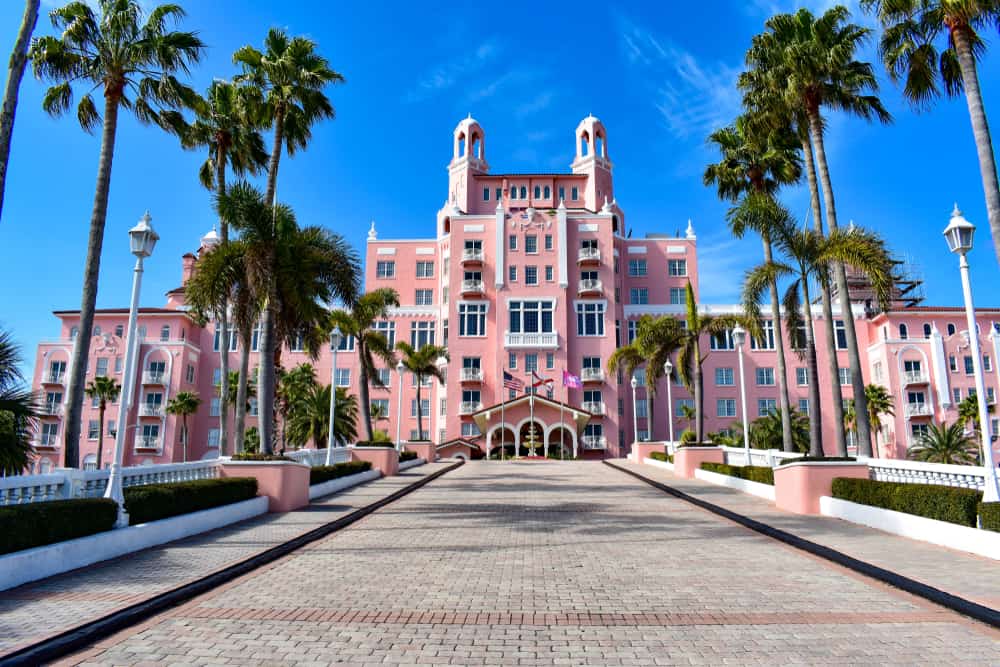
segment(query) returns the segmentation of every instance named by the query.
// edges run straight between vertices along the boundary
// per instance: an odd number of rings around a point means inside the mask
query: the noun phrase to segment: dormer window
[[[899,333],[899,337],[902,341],[908,339],[908,329],[906,323],[901,323],[898,328]]]

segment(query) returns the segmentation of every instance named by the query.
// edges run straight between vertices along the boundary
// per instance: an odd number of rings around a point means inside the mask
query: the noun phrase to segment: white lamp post
[[[637,408],[636,391],[638,384],[637,378],[633,375],[630,381],[631,391],[632,389],[633,409],[633,420],[634,442],[639,442],[639,434],[637,424]]]
[[[968,252],[972,249],[975,226],[963,217],[956,203],[949,223],[944,232],[950,251],[960,255],[960,267],[970,349],[973,359],[976,392],[979,415],[981,443],[983,451],[983,463],[985,470],[984,502],[1000,502],[1000,488],[998,488],[997,472],[993,459],[982,360],[976,327],[967,256]]]
[[[131,407],[136,379],[136,358],[138,343],[136,339],[137,315],[144,259],[151,255],[159,237],[151,225],[151,217],[148,210],[135,227],[129,230],[130,247],[132,254],[137,257],[134,272],[127,333],[127,345],[123,371],[123,386],[118,419],[119,423],[115,438],[114,460],[110,467],[109,478],[104,497],[114,500],[118,505],[118,515],[115,527],[125,527],[129,525],[128,515],[125,509],[122,486],[121,469],[123,461],[128,414]]]
[[[399,393],[397,403],[396,445],[396,450],[401,450],[401,420],[403,396],[403,377],[405,370],[405,365],[401,359],[397,364],[396,369],[399,376]]]
[[[439,356],[435,362],[438,369],[445,378],[447,380],[447,369],[448,359],[443,356]],[[447,381],[443,382],[439,382],[438,389],[438,401],[439,405],[442,397],[442,392],[446,390]],[[440,431],[440,425],[439,420],[441,416],[439,408],[438,411],[438,417],[429,420],[432,425],[436,425]],[[428,433],[428,440],[433,443],[435,440],[433,433]],[[434,408],[432,403],[429,411],[433,416]]]
[[[672,362],[668,359],[663,366],[664,371],[667,382],[667,393],[668,409],[667,414],[669,439],[672,447],[674,440],[673,412],[672,393],[672,376],[673,366]]]
[[[333,462],[332,454],[335,443],[335,419],[336,397],[336,369],[337,351],[343,339],[342,331],[336,325],[331,333],[332,358],[331,377],[331,395],[329,411],[328,437],[326,459],[325,464],[329,467]],[[364,377],[362,381],[367,381]]]
[[[737,325],[732,329],[732,336],[735,344],[738,350],[738,359],[740,382],[741,410],[743,421],[743,435],[746,465],[751,465],[751,460],[749,438],[750,425],[747,410],[743,351],[746,338],[746,332],[741,326]]]

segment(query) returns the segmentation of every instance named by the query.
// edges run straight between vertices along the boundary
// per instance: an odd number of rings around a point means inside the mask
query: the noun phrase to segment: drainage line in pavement
[[[309,544],[347,527],[379,509],[415,491],[441,476],[461,466],[465,461],[460,461],[431,474],[377,501],[329,523],[320,526],[290,540],[198,579],[59,634],[0,657],[0,667],[9,667],[39,664],[59,658],[102,639],[157,614],[191,599],[287,555]]]
[[[858,559],[839,551],[800,537],[699,498],[604,460],[604,463],[610,467],[632,476],[664,492],[759,533],[863,575],[907,592],[996,628],[1000,629],[1000,611],[952,594],[897,573]]]

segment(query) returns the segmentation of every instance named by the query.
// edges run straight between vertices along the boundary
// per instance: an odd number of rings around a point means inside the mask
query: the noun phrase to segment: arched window
[[[924,323],[923,325],[923,329],[924,337],[926,338],[930,338],[931,336],[932,331],[932,327],[930,323]]]
[[[459,157],[465,156],[466,152],[466,138],[464,134],[459,136],[458,153]]]
[[[102,331],[101,327],[96,325],[93,328],[93,336],[97,336],[101,335]]]
[[[947,326],[947,335],[950,336],[954,335],[956,332],[956,328],[954,324],[952,323],[948,323]]]
[[[900,324],[898,328],[899,332],[899,338],[903,340],[908,339],[908,329],[906,324]]]
[[[551,189],[549,186],[545,186],[544,189],[544,198],[547,199],[551,198]]]
[[[78,335],[80,329],[76,326],[72,326],[70,330],[70,340],[75,340]]]
[[[535,185],[534,188],[534,198],[538,199],[541,198],[541,189],[539,185]]]
[[[526,186],[521,185],[523,186],[520,186],[520,194],[519,198],[523,200],[527,199],[528,198]]]
[[[602,135],[598,134],[596,136],[596,141],[595,154],[602,157],[605,157],[605,150],[604,139]]]
[[[479,135],[474,135],[472,139],[471,156],[475,158],[481,158],[481,143]]]

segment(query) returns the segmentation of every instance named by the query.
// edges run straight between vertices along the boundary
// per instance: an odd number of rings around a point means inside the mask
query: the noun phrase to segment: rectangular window
[[[385,321],[376,321],[374,324],[373,329],[384,337],[389,348],[395,348],[395,322]]]
[[[554,307],[554,302],[550,300],[528,300],[524,301],[511,301],[508,306],[509,316],[509,325],[508,332],[513,333],[554,333],[553,315]]]
[[[429,399],[422,398],[420,402],[420,408],[422,416],[430,416]],[[411,417],[417,417],[417,403],[416,399],[411,399]]]
[[[808,399],[798,399],[798,411],[805,415],[809,416],[809,403]]]
[[[377,427],[377,423],[383,420],[387,420],[389,415],[389,399],[383,399],[371,399],[370,402],[373,420],[373,426]]]
[[[115,437],[117,433],[116,424],[116,420],[108,420],[106,426],[106,431],[108,436]]]
[[[428,306],[433,305],[433,289],[417,289],[415,295],[415,304],[418,306]]]
[[[676,399],[676,403],[674,411],[674,415],[677,417],[683,417],[687,411],[687,408],[694,409],[694,403],[693,399],[681,398],[683,399]]]
[[[459,303],[458,308],[459,330],[459,336],[466,337],[481,337],[486,335],[486,318],[487,304]]]
[[[839,374],[840,384],[844,386],[852,385],[851,368],[838,368]]]
[[[377,261],[376,268],[376,276],[380,279],[391,279],[395,277],[395,261]]]
[[[796,367],[796,384],[799,386],[808,386],[809,382],[808,373],[808,369],[805,367]]]
[[[554,279],[554,271],[552,265],[547,265],[549,266],[545,266],[545,280],[548,282],[552,282]]]
[[[837,349],[842,350],[847,349],[847,338],[844,320],[835,320],[835,331],[836,345]]]
[[[538,355],[535,353],[528,353],[530,354],[525,354],[524,369],[526,373],[536,372],[538,369]]]
[[[221,442],[221,438],[220,429],[216,428],[209,429],[207,443],[209,448],[218,448]]]
[[[343,336],[337,348],[338,351],[347,352],[353,352],[355,347],[355,340],[354,336],[348,335],[347,336]],[[333,349],[332,342],[331,344],[331,350]]]
[[[500,202],[502,199],[502,188],[495,188],[495,197],[496,201]]]
[[[974,368],[973,357],[968,355],[964,357],[964,370],[967,375],[974,375]]]
[[[730,367],[731,368],[715,368],[715,384],[718,386],[734,386],[734,369]]]
[[[537,266],[525,266],[525,285],[538,285],[538,275]]]
[[[195,366],[192,364],[188,364],[186,368],[186,382],[192,385],[195,381]]]
[[[638,386],[646,386],[646,372],[644,368],[639,368],[634,371],[633,376],[636,378]]]
[[[338,387],[350,387],[350,368],[337,368],[335,371],[335,385]]]
[[[672,277],[682,277],[687,276],[687,267],[686,260],[676,259],[678,260],[668,260],[668,275]]]
[[[630,259],[628,264],[629,268],[629,276],[638,277],[642,277],[647,275],[647,261],[644,259]]]
[[[416,278],[432,278],[434,273],[434,261],[418,261],[416,264]]]
[[[229,351],[236,351],[238,347],[238,332],[233,328],[228,332],[230,336],[229,347]],[[217,352],[220,350],[220,330],[216,327],[213,340],[213,350]]]
[[[98,357],[96,363],[96,370],[95,375],[99,377],[103,377],[107,376],[108,370],[109,359],[106,357]]]
[[[558,194],[560,201],[566,200],[565,199],[565,187],[561,186],[558,189]]]
[[[548,352],[550,353],[546,353],[546,369],[550,370],[554,369],[555,360],[554,353]]]
[[[537,239],[537,235],[525,235],[525,252],[529,254],[537,254],[538,250]]]
[[[377,369],[377,382],[374,382],[375,386],[385,388],[389,388],[391,379],[391,370],[388,368]]]
[[[873,377],[876,382],[881,382],[883,378],[883,368],[881,362],[875,362],[873,365]]]
[[[513,370],[517,370],[517,355],[512,352],[508,352],[508,368]]]
[[[962,399],[961,396],[961,388],[953,388],[953,402],[956,404],[960,403]]]
[[[775,383],[774,367],[760,367],[756,369],[756,384],[759,386],[773,386]]]
[[[774,325],[772,320],[762,320],[760,324],[762,332],[761,338],[751,337],[751,349],[758,350],[775,350],[775,338]]]
[[[604,321],[605,305],[602,303],[576,303],[577,323],[577,336],[604,336]]]
[[[508,249],[512,251],[517,251],[517,235],[509,235],[508,240]]]
[[[461,432],[463,437],[472,437],[479,436],[481,433],[478,427],[475,422],[463,422],[461,426]]]
[[[550,234],[546,234],[544,237],[544,250],[553,250],[553,236]]]
[[[758,399],[758,416],[762,417],[766,416],[772,412],[776,411],[776,399]]]
[[[636,404],[636,417],[642,419],[648,418],[648,401],[644,399],[637,399]]]
[[[97,440],[100,433],[99,430],[99,420],[89,420],[88,425],[88,439],[93,440]]]
[[[641,305],[649,303],[648,288],[642,287],[644,288],[630,288],[630,304],[637,304]]]
[[[717,417],[736,417],[736,399],[717,399]]]
[[[411,346],[418,350],[426,345],[433,345],[435,342],[435,323],[431,321],[415,321],[411,323]]]
[[[220,415],[221,407],[221,399],[218,397],[212,397],[210,404],[210,416],[216,417]]]
[[[488,187],[484,187],[483,190],[483,201],[489,201],[490,197],[490,188]]]
[[[221,386],[221,368],[214,368],[213,371],[213,386]]]
[[[629,320],[627,323],[627,344],[631,344],[635,340],[637,329],[638,322],[634,320]]]
[[[735,346],[733,340],[730,329],[720,334],[713,334],[710,338],[710,350],[734,350]]]
[[[992,363],[990,355],[983,355],[983,366],[984,372],[992,372]]]
[[[165,342],[170,340],[170,327],[167,325],[161,326],[160,339],[161,342]]]
[[[508,267],[508,278],[510,282],[517,282],[517,267],[513,265]]]
[[[291,352],[302,352],[304,349],[304,337],[301,333],[295,335],[289,347]]]
[[[686,304],[686,292],[685,288],[671,287],[669,293],[669,303],[672,305]]]
[[[987,404],[991,404],[995,403],[995,391],[993,387],[987,387],[986,392]]]
[[[123,360],[121,356],[115,356],[115,374],[122,374],[123,364]]]
[[[949,355],[949,367],[951,372],[957,372],[958,370],[957,360],[955,355]]]

